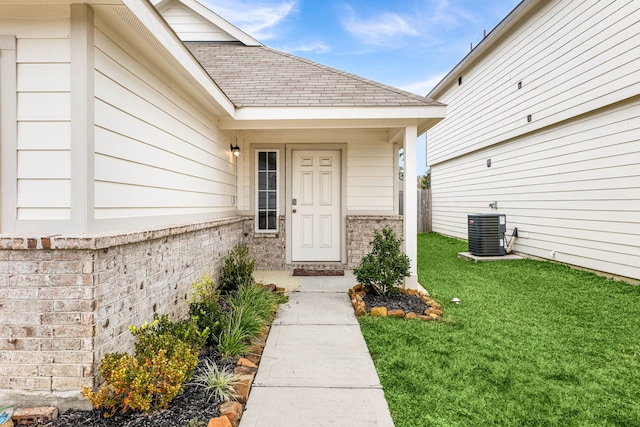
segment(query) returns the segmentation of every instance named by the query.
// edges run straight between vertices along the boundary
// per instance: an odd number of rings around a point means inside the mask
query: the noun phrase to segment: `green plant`
[[[189,305],[189,311],[192,318],[201,330],[208,329],[210,332],[208,344],[213,344],[214,338],[220,333],[221,327],[221,320],[224,314],[220,306],[220,293],[216,288],[214,282],[207,273],[200,282],[193,282],[194,295]]]
[[[221,282],[220,289],[227,292],[232,292],[238,289],[242,284],[255,282],[252,275],[255,265],[255,260],[249,254],[248,246],[243,244],[239,244],[230,250],[223,260],[224,263],[221,274]]]
[[[208,401],[213,398],[217,401],[221,401],[225,402],[234,399],[234,392],[233,388],[239,381],[239,377],[233,372],[229,371],[226,367],[221,369],[213,362],[207,359],[205,365],[200,373],[194,377],[193,383],[203,387],[208,396]]]
[[[137,340],[135,344],[135,356],[124,353],[109,353],[101,361],[99,371],[106,382],[95,392],[85,387],[81,393],[96,407],[104,409],[105,418],[113,416],[119,409],[123,412],[134,410],[146,412],[159,408],[165,408],[183,389],[184,385],[192,376],[198,361],[198,355],[208,335],[208,330],[200,331],[194,322],[171,322],[167,316],[162,316],[150,324],[146,323],[139,327],[130,326],[130,331]]]
[[[380,231],[375,230],[372,250],[368,254],[364,256],[359,266],[354,268],[353,272],[357,280],[365,286],[368,290],[372,290],[380,295],[385,296],[398,292],[404,278],[409,276],[409,270],[410,262],[408,257],[400,251],[402,240],[397,238],[390,228],[386,227]]]
[[[248,351],[249,347],[249,341],[252,337],[242,326],[242,318],[243,314],[236,311],[230,313],[220,334],[218,335],[216,344],[223,360],[227,361],[237,359]]]
[[[99,370],[106,382],[96,393],[85,387],[82,393],[96,408],[103,408],[105,418],[112,417],[118,409],[124,412],[135,410],[146,412],[156,409],[166,408],[171,401],[183,390],[184,383],[189,380],[198,361],[198,357],[183,341],[176,341],[170,356],[166,349],[162,349],[149,358],[140,358],[124,353],[111,353],[106,355],[101,362]]]
[[[206,425],[205,421],[199,419],[198,417],[191,419],[187,425],[187,427],[205,427]]]

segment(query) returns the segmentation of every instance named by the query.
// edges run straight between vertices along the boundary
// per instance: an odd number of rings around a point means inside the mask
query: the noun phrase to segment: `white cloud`
[[[345,5],[345,12],[342,19],[343,28],[366,44],[381,45],[391,45],[395,44],[397,40],[406,37],[413,37],[419,35],[418,27],[411,21],[410,17],[388,12],[384,13],[368,18],[364,18],[358,15],[350,5]]]
[[[446,73],[439,73],[441,74],[434,75],[425,79],[405,84],[399,86],[400,89],[417,94],[423,95],[424,96],[430,92],[444,77]]]
[[[331,47],[324,43],[320,41],[312,41],[314,42],[303,43],[295,45],[285,46],[279,47],[279,51],[280,50],[291,53],[298,52],[324,53],[331,52]]]
[[[204,3],[213,11],[240,28],[252,36],[259,40],[268,40],[278,37],[278,25],[282,23],[287,17],[297,11],[298,0],[285,0],[273,1],[251,0],[246,1],[236,0],[206,0]]]

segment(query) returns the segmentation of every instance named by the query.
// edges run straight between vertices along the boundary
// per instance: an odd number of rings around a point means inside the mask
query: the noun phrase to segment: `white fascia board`
[[[280,129],[331,128],[378,128],[401,127],[413,125],[418,125],[418,128],[426,130],[445,117],[446,106],[440,105],[436,106],[402,107],[260,107],[246,107],[237,109],[235,118],[222,118],[219,122],[220,130]]]
[[[228,115],[234,116],[235,112],[235,107],[220,88],[215,84],[211,78],[188,50],[159,13],[148,0],[121,0],[124,4],[182,66],[194,79],[197,83],[205,89]]]
[[[338,106],[318,107],[243,107],[236,110],[235,119],[239,121],[252,120],[280,120],[287,119],[291,120],[338,119],[411,119],[434,118],[445,118],[446,106],[442,105],[434,105],[432,106],[388,107],[342,107]]]
[[[247,46],[262,46],[262,43],[261,43],[243,31],[195,0],[176,0],[192,10],[214,25],[218,27],[232,36],[242,43]]]

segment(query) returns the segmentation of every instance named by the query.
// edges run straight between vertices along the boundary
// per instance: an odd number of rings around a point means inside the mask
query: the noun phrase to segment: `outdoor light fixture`
[[[230,144],[230,149],[234,156],[239,157],[241,153],[240,152],[240,147],[237,145]]]

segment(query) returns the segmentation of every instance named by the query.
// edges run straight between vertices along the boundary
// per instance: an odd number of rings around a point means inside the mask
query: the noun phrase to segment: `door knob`
[[[295,209],[294,208],[292,212],[295,213],[298,211]]]

